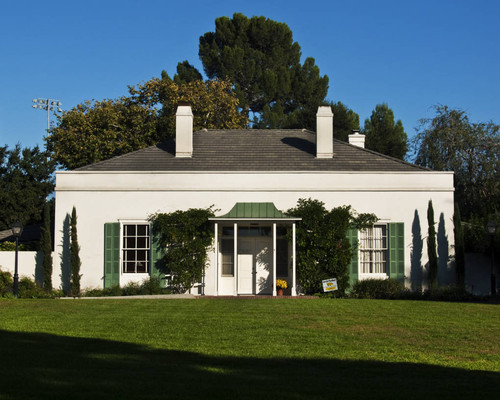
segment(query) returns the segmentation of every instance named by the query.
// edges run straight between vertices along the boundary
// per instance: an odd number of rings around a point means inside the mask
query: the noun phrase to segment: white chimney
[[[365,147],[365,136],[364,134],[360,134],[360,130],[352,130],[352,134],[348,135],[349,141],[349,143],[355,146],[363,148]]]
[[[333,158],[333,114],[330,106],[319,106],[317,114],[317,121],[316,144],[316,158]]]
[[[179,103],[176,114],[176,157],[192,157],[193,149],[193,114],[189,103]]]

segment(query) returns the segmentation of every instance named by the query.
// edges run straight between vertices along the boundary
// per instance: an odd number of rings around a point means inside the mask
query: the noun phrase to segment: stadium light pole
[[[37,98],[32,100],[33,103],[36,103],[31,106],[35,109],[47,110],[47,133],[50,128],[50,114],[51,110],[55,115],[57,111],[58,112],[62,112],[62,109],[60,108],[62,105],[61,101],[54,99]]]

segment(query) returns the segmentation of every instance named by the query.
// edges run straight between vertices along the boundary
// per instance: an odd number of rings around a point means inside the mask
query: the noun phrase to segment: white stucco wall
[[[64,221],[75,205],[78,217],[78,236],[81,249],[82,269],[82,287],[103,287],[104,223],[125,220],[146,220],[150,214],[214,205],[220,215],[229,211],[236,202],[273,202],[279,210],[285,211],[295,206],[299,198],[311,198],[323,201],[327,208],[350,204],[356,211],[375,213],[382,222],[403,222],[405,226],[405,274],[409,279],[411,272],[412,226],[418,213],[421,238],[427,237],[427,202],[432,199],[435,213],[436,229],[442,213],[448,242],[447,253],[452,256],[453,234],[453,174],[447,172],[353,173],[315,172],[307,173],[285,172],[281,173],[181,172],[139,172],[129,173],[64,171],[56,173],[56,196],[54,282],[56,288],[60,283],[59,256],[64,255],[62,243]],[[212,275],[211,268],[207,270],[206,293],[213,291],[213,282],[208,278]],[[426,250],[424,240],[421,262],[423,266],[427,261]]]
[[[18,271],[19,277],[26,276],[32,279],[34,279],[36,272],[36,268],[37,264],[41,264],[43,260],[43,256],[39,252],[33,251],[18,251]],[[0,269],[3,271],[7,271],[14,275],[15,267],[15,251],[0,251]]]

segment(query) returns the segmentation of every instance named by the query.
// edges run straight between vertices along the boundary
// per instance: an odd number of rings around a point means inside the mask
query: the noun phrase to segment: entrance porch
[[[216,262],[215,275],[215,295],[277,295],[276,279],[286,280],[288,288],[285,293],[292,296],[296,296],[296,257],[295,234],[296,222],[301,219],[287,216],[276,209],[273,203],[236,203],[230,212],[220,217],[213,218],[215,239],[214,254]]]

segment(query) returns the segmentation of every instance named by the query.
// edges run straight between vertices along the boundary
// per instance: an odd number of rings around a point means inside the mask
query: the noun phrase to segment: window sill
[[[358,275],[358,279],[360,280],[377,279],[387,279],[389,278],[388,274],[384,273],[368,273],[370,274],[365,273],[361,273]]]

